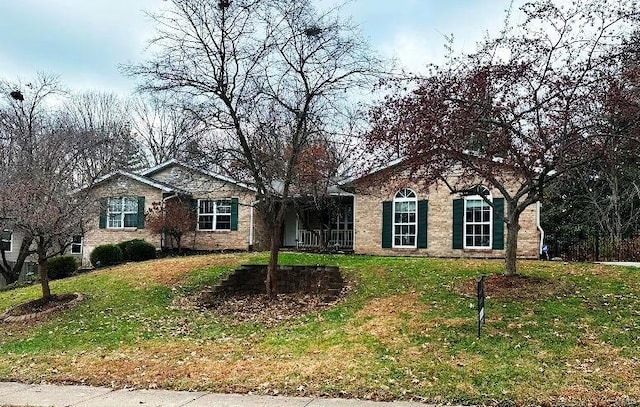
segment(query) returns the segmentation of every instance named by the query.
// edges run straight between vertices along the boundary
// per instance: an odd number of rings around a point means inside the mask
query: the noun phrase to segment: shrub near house
[[[95,267],[113,265],[120,264],[123,260],[123,255],[122,251],[118,245],[111,244],[107,244],[98,246],[92,251],[90,256],[91,264]]]

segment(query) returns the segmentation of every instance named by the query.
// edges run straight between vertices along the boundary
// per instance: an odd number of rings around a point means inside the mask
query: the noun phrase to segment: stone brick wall
[[[344,280],[337,266],[279,266],[277,277],[277,287],[278,293],[294,293],[298,292],[318,295],[323,297],[327,300],[333,300],[338,297],[344,285]],[[205,300],[221,296],[227,296],[265,293],[265,284],[267,265],[244,265],[227,276],[209,291],[204,293]]]
[[[354,201],[354,249],[356,253],[383,255],[412,255],[440,257],[504,258],[505,250],[452,249],[453,225],[453,200],[460,196],[451,194],[449,189],[442,183],[429,186],[402,173],[398,174],[389,173],[386,179],[367,182],[356,186],[356,195]],[[392,201],[397,191],[403,188],[410,188],[416,192],[419,200],[428,199],[427,238],[427,249],[382,248],[382,201]],[[520,217],[520,228],[518,243],[518,257],[523,258],[538,258],[540,233],[536,226],[536,205],[530,205]],[[496,190],[491,190],[492,197],[499,198],[503,196]],[[504,235],[506,245],[506,225]]]

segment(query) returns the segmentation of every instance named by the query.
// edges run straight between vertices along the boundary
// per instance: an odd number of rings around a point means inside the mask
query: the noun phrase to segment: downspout
[[[256,201],[255,201],[251,203],[250,208],[250,217],[249,238],[249,248],[248,246],[249,251],[253,251],[254,231],[254,205],[258,202]]]
[[[536,224],[537,228],[540,232],[539,253],[539,258],[542,254],[542,248],[544,244],[544,241],[545,233],[541,226],[541,206],[542,206],[540,201],[536,202]]]

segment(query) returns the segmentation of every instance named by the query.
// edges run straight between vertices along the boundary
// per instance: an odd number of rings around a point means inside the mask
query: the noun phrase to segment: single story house
[[[485,187],[479,179],[470,192],[452,194],[444,183],[426,184],[412,176],[399,160],[382,169],[341,183],[329,191],[335,202],[328,215],[318,217],[308,213],[291,211],[285,219],[283,247],[308,249],[321,246],[323,241],[326,248],[363,254],[385,255],[449,257],[500,258],[505,257],[506,229],[503,219],[505,207],[504,200],[499,191]],[[517,254],[519,258],[538,259],[540,254],[543,232],[540,223],[540,204],[535,204],[528,207],[521,215]],[[458,177],[453,171],[448,180],[449,185],[455,185]],[[325,218],[324,223],[317,218]]]
[[[498,258],[504,257],[506,232],[503,220],[504,200],[500,193],[479,182],[474,186],[476,193],[452,194],[443,183],[427,184],[409,175],[400,161],[383,169],[339,183],[328,190],[331,204],[321,210],[294,204],[287,214],[283,227],[282,248],[303,250],[330,250],[377,255]],[[196,250],[264,250],[268,248],[263,222],[255,209],[256,190],[251,186],[225,176],[202,170],[173,159],[139,173],[117,171],[98,180],[91,188],[90,193],[97,205],[93,215],[85,221],[84,235],[76,236],[67,251],[81,259],[84,266],[89,264],[90,252],[98,245],[142,238],[159,248],[168,247],[167,237],[153,232],[145,227],[145,216],[153,206],[177,198],[190,200],[194,212],[196,229],[183,237],[182,247]],[[538,204],[529,206],[521,216],[517,253],[520,258],[539,258],[543,233],[540,225],[540,208]],[[0,241],[9,261],[16,257],[21,239],[18,233],[3,230]],[[453,173],[448,183],[455,184],[457,178]],[[481,195],[493,203],[489,206]]]

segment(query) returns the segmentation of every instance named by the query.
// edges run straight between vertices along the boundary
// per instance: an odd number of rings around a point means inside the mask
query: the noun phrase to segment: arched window
[[[416,248],[417,226],[417,195],[413,190],[405,188],[399,191],[395,196],[393,202],[393,247],[405,247]]]
[[[474,249],[479,248],[492,248],[492,236],[493,214],[492,208],[487,201],[492,201],[492,197],[489,190],[481,185],[475,188],[478,194],[464,197],[464,248]]]

